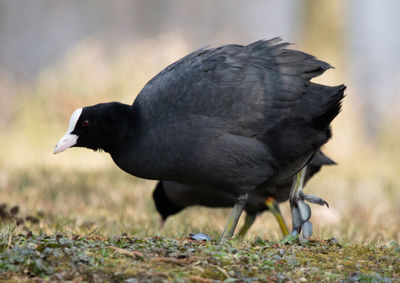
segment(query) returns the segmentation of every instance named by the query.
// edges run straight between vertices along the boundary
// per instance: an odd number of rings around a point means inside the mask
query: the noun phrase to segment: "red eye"
[[[84,120],[82,123],[82,126],[85,127],[89,125],[89,121],[88,120]]]

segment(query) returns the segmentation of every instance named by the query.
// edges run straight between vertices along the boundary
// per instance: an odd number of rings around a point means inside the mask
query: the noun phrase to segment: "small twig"
[[[102,241],[106,240],[106,237],[99,235],[91,235],[83,237],[88,240],[102,240]]]
[[[96,232],[97,232],[97,227],[95,227],[92,231],[83,236],[83,238],[85,238],[91,236]]]
[[[152,258],[151,261],[160,262],[172,263],[179,264],[189,264],[194,262],[198,259],[197,257],[193,257],[180,259],[165,257],[154,257],[156,258]]]
[[[210,266],[214,267],[220,271],[227,279],[231,278],[231,276],[229,276],[228,272],[222,268],[216,265],[212,265]]]
[[[7,249],[11,249],[12,237],[12,232],[10,231],[9,235],[8,246],[7,244]]]
[[[65,226],[67,226],[67,225],[72,223],[72,220],[70,220],[66,222],[65,223],[60,225],[61,224],[57,224],[56,230],[56,234],[61,233]]]
[[[214,280],[200,277],[198,276],[189,276],[191,277],[187,277],[192,281],[202,283],[211,283],[215,282]]]
[[[7,249],[11,249],[12,240],[14,229],[15,231],[16,226],[15,226],[11,229],[9,225],[9,237],[7,247]]]
[[[164,277],[168,278],[169,277],[168,273],[164,272],[156,272],[154,273],[148,273],[149,275],[154,276]]]
[[[124,249],[113,246],[111,246],[107,247],[121,254],[131,257],[135,259],[143,259],[144,257],[143,253],[142,253],[138,251],[134,251],[136,250],[131,251]]]
[[[83,281],[83,280],[82,276],[79,276],[77,277],[70,282],[72,283],[79,283]]]

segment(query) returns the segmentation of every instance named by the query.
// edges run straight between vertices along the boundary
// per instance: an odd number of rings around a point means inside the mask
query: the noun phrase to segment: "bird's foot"
[[[301,230],[304,238],[308,238],[312,235],[313,227],[309,220],[311,216],[311,210],[310,206],[305,201],[312,203],[321,205],[325,205],[329,208],[328,203],[323,199],[316,196],[305,194],[301,191],[298,197],[296,196],[290,201],[291,205],[292,219],[293,226],[292,235],[300,234]]]
[[[312,195],[306,194],[302,192],[300,193],[300,197],[304,199],[305,201],[316,204],[323,206],[324,205],[326,205],[328,209],[329,208],[329,204],[323,199],[319,197]]]
[[[309,220],[311,216],[311,208],[305,201],[321,205],[326,205],[329,207],[328,203],[323,199],[316,196],[305,194],[303,190],[304,179],[307,168],[306,166],[297,173],[294,179],[291,191],[289,197],[292,215],[292,235],[298,235],[302,231],[303,238],[309,238],[312,234],[313,227]]]

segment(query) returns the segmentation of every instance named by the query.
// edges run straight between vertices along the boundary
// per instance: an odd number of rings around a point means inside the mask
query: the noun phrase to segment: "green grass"
[[[111,237],[74,235],[70,238],[62,234],[50,235],[42,234],[36,235],[24,234],[12,235],[3,231],[0,243],[0,278],[7,280],[24,280],[29,281],[37,277],[49,280],[68,280],[125,282],[152,281],[172,281],[214,282],[211,280],[219,280],[227,282],[278,281],[332,281],[347,280],[351,282],[390,282],[400,280],[400,246],[395,242],[383,246],[360,245],[339,242],[334,239],[326,241],[301,241],[295,237],[279,242],[269,241],[258,238],[252,241],[230,241],[225,244],[196,242],[188,239],[174,239],[157,236],[145,238],[123,235]]]

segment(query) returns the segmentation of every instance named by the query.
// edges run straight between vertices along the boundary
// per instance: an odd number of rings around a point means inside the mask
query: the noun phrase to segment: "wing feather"
[[[289,44],[280,42],[280,38],[274,38],[269,40],[260,40],[247,46],[237,45],[226,45],[216,48],[198,50],[186,56],[165,69],[150,81],[146,85],[137,97],[136,103],[145,105],[144,109],[153,109],[158,112],[147,111],[147,120],[181,120],[192,115],[199,115],[221,121],[225,126],[225,131],[238,135],[248,137],[260,136],[282,119],[288,115],[307,91],[311,79],[323,73],[330,65],[317,59],[313,56],[299,51],[288,49]]]

